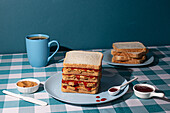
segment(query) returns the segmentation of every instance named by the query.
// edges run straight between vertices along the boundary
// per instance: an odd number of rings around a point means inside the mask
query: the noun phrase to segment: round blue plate
[[[129,64],[117,63],[113,63],[112,60],[113,55],[111,54],[111,50],[108,50],[103,53],[104,56],[103,61],[107,63],[108,64],[118,66],[143,66],[151,64],[154,60],[154,56],[151,55],[151,53],[149,53],[146,55],[147,57],[146,61],[140,64]]]
[[[54,98],[67,103],[83,105],[98,104],[105,103],[116,99],[122,96],[128,91],[129,85],[128,85],[121,90],[118,95],[113,96],[109,95],[109,93],[107,91],[110,87],[120,85],[127,82],[127,80],[123,78],[123,77],[118,74],[113,73],[115,72],[110,72],[109,70],[105,69],[104,68],[102,73],[103,73],[99,90],[100,91],[96,94],[90,94],[72,93],[65,93],[61,91],[61,85],[62,77],[62,73],[57,73],[49,78],[46,82],[45,81],[44,87],[47,93],[53,97]],[[102,98],[106,98],[108,100],[97,102],[95,101],[97,100],[101,100]],[[100,96],[100,98],[96,98],[96,96]]]

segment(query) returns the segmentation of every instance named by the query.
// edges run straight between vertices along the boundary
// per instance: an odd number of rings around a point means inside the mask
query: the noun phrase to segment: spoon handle
[[[132,82],[137,79],[139,78],[137,77],[133,78],[133,79],[129,81],[124,84],[123,84],[119,87],[122,87]]]

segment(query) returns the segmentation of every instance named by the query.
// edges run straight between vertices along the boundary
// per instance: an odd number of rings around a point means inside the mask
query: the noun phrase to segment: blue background
[[[7,53],[26,52],[25,45],[25,36],[29,34],[38,33],[44,33],[50,35],[51,39],[55,39],[59,41],[62,46],[73,49],[82,49],[105,48],[112,48],[112,43],[119,41],[141,41],[144,45],[148,46],[155,45],[170,45],[170,0],[0,0],[0,53]]]

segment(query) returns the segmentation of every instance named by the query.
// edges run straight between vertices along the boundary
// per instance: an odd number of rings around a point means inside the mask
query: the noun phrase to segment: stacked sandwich
[[[112,44],[113,48],[111,51],[112,56],[113,54],[112,61],[112,62],[117,63],[132,64],[139,64],[144,62],[146,58],[146,54],[148,53],[148,50],[142,43],[138,42],[117,42]]]
[[[66,53],[66,56],[63,63],[63,67],[62,72],[63,70],[62,77],[62,82],[61,89],[63,92],[82,93],[94,94],[98,92],[98,90],[102,73],[101,74],[102,62],[103,54],[99,52],[95,52],[79,51],[70,51]]]

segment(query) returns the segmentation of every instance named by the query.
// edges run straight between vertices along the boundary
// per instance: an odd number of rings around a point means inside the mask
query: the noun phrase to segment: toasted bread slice
[[[116,52],[147,52],[147,49],[146,48],[142,43],[138,42],[115,42],[117,43],[113,43],[113,45],[112,45]]]
[[[64,60],[63,65],[65,67],[83,68],[94,69],[100,69],[102,65],[102,61],[103,55],[101,52],[97,52],[83,51],[70,51],[66,53],[66,56]]]
[[[148,48],[146,52],[118,52],[113,49],[111,50],[111,54],[115,56],[119,54],[119,56],[123,56],[128,57],[128,56],[132,58],[140,58],[144,55],[145,55],[149,52]]]

